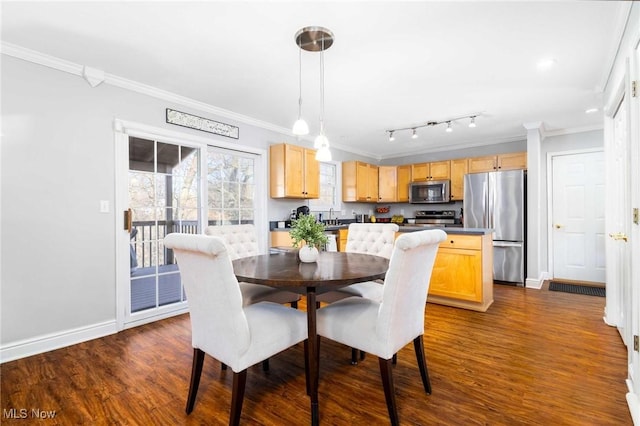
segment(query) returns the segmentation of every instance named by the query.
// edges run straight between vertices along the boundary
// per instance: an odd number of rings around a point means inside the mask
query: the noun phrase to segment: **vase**
[[[312,263],[317,261],[319,255],[319,251],[315,246],[311,246],[305,245],[299,249],[299,257],[301,262],[308,263]]]

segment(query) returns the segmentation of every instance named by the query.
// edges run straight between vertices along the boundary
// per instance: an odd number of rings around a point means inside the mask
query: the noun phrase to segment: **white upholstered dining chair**
[[[439,244],[447,237],[443,230],[426,230],[402,234],[396,241],[383,287],[383,293],[381,302],[361,297],[349,297],[317,310],[317,331],[318,335],[338,342],[377,356],[390,420],[393,425],[399,424],[392,375],[392,357],[409,342],[413,342],[425,392],[430,395],[431,389],[424,352],[423,336],[424,332],[424,319],[427,295],[432,271]]]
[[[396,232],[400,229],[397,224],[385,223],[351,223],[348,228],[347,241],[345,251],[352,253],[360,253],[380,256],[389,259],[393,250]],[[355,296],[365,297],[373,300],[380,301],[382,297],[382,287],[381,283],[373,281],[353,284],[340,289],[322,294],[316,298],[320,302],[331,303],[348,297]]]
[[[193,410],[200,379],[205,353],[229,366],[233,372],[232,398],[229,424],[235,425],[239,423],[242,408],[247,368],[307,339],[307,318],[304,312],[267,301],[244,306],[242,296],[225,244],[221,238],[202,235],[171,233],[164,238],[164,245],[174,251],[189,305],[192,334],[193,358],[191,378],[186,408],[187,414]]]
[[[260,254],[255,227],[253,224],[241,224],[235,225],[208,226],[205,230],[205,234],[211,236],[218,236],[223,240],[232,261],[236,259]],[[263,301],[267,301],[282,304],[289,303],[292,307],[297,308],[297,304],[301,297],[299,294],[270,287],[263,285],[241,282],[240,287],[243,298],[243,303],[246,305]]]

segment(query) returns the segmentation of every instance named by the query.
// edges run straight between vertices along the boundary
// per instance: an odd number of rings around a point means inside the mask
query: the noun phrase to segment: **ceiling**
[[[379,159],[422,153],[526,139],[525,123],[542,122],[547,132],[566,132],[603,127],[602,94],[626,18],[628,2],[609,1],[405,2],[232,2],[2,2],[2,41],[20,46],[187,97],[229,111],[234,118],[240,115],[289,131],[298,114],[298,49],[293,36],[304,26],[323,26],[334,32],[336,42],[325,53],[325,129],[332,146]],[[319,130],[319,53],[302,51],[302,113],[311,127],[310,142]],[[453,133],[445,132],[445,124],[418,129],[418,138],[412,140],[410,131],[396,132],[396,141],[390,142],[386,131],[477,114],[477,128],[469,128],[467,119],[453,122]],[[539,60],[553,58],[556,64],[544,72],[537,68]],[[584,113],[589,108],[600,108],[597,113]]]

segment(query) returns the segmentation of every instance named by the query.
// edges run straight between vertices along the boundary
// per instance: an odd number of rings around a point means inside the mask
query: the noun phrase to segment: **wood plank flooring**
[[[432,304],[427,304],[425,346],[433,394],[427,395],[423,392],[412,343],[400,351],[394,374],[400,422],[407,425],[632,425],[625,398],[626,350],[615,328],[603,323],[604,298],[496,285],[494,303],[485,314]],[[191,365],[190,326],[188,316],[184,315],[70,347],[3,364],[0,368],[1,384],[2,424],[119,425],[227,425],[231,394],[231,374],[221,370],[218,362],[206,356],[200,388],[193,413],[187,417],[184,411]],[[350,349],[323,339],[321,346],[319,402],[321,425],[368,425],[389,424],[376,358],[370,355],[356,366],[349,365]],[[248,425],[303,425],[309,423],[309,400],[305,391],[303,350],[301,344],[271,359],[270,372],[264,373],[259,365],[250,368],[241,422]],[[34,410],[55,411],[55,416],[45,421],[36,419]],[[26,419],[10,419],[13,412],[17,418],[26,412]]]

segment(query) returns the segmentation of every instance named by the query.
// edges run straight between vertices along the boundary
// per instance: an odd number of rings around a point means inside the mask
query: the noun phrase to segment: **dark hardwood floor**
[[[412,344],[400,351],[394,374],[400,422],[407,425],[632,425],[625,398],[626,350],[616,330],[602,321],[605,298],[496,285],[494,303],[485,314],[432,304],[426,310],[425,350],[433,391],[431,396],[423,392]],[[191,365],[190,326],[188,316],[184,315],[63,349],[3,364],[0,368],[1,380],[2,425],[35,423],[69,425],[83,424],[100,425],[222,425],[228,422],[232,373],[221,370],[218,362],[206,356],[199,393],[193,413],[187,417],[184,411]],[[368,425],[389,424],[376,358],[369,356],[357,366],[350,366],[350,349],[323,339],[321,346],[320,421],[326,425]],[[305,391],[303,350],[301,344],[271,359],[270,372],[264,373],[259,365],[250,368],[241,422],[254,425],[302,425],[310,423],[309,400]],[[55,411],[55,416],[47,421],[35,419],[33,410]],[[26,412],[27,419],[10,419],[12,412],[17,417]]]

